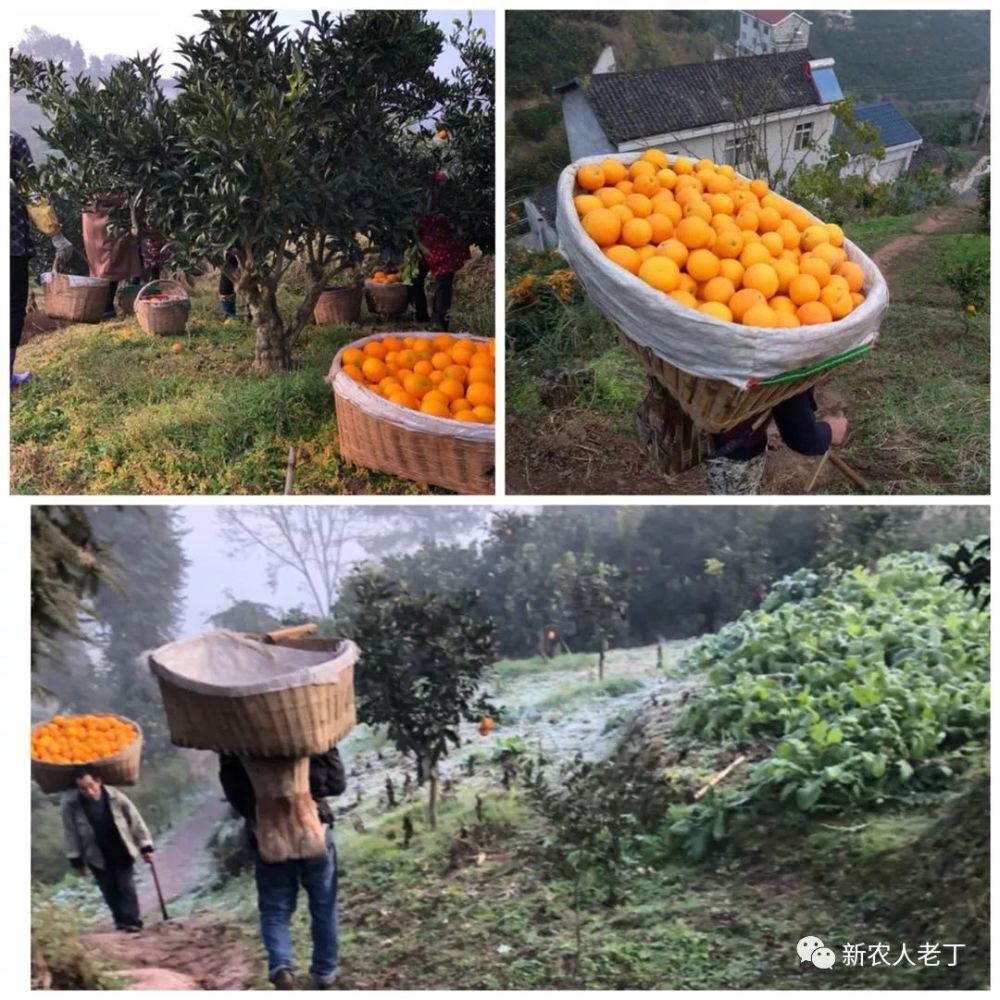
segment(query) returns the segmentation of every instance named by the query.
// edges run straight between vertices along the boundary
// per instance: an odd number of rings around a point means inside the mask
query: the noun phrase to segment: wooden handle
[[[318,627],[316,623],[308,623],[297,626],[294,626],[272,631],[265,634],[263,642],[273,644],[283,640],[296,639],[316,632]]]
[[[747,760],[746,755],[740,755],[725,768],[717,774],[704,786],[694,794],[694,801],[698,801],[706,795],[711,789],[715,787],[730,773]]]
[[[852,468],[838,455],[831,452],[829,459],[832,464],[849,480],[861,490],[866,493],[871,493],[871,486],[863,477]]]

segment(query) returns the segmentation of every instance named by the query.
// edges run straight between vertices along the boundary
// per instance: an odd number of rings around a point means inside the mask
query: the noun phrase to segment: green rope
[[[812,365],[760,380],[759,385],[774,385],[794,381],[858,360],[871,351],[872,344],[866,344],[851,349]]]

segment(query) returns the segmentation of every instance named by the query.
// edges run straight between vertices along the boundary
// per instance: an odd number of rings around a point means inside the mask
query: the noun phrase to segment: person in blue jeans
[[[321,821],[326,827],[326,853],[317,857],[269,864],[260,858],[254,833],[256,798],[248,775],[237,755],[221,755],[219,776],[226,799],[245,821],[254,858],[262,939],[268,956],[269,978],[276,989],[297,989],[292,952],[291,921],[297,905],[300,886],[305,889],[310,912],[313,947],[310,971],[313,989],[330,989],[335,983],[338,957],[337,862],[333,831],[333,815],[326,798],[344,793],[346,782],[343,765],[338,750],[334,748],[310,759],[310,788]]]

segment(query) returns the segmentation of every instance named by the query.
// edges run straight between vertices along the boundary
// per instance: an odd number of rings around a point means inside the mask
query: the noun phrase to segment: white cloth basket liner
[[[175,641],[152,651],[148,654],[151,669],[155,675],[182,689],[213,696],[238,697],[309,685],[335,683],[342,668],[357,661],[360,649],[352,642],[344,639],[336,651],[306,650],[265,643],[231,631],[221,630],[193,638]]]
[[[758,381],[807,367],[876,340],[889,299],[887,284],[871,259],[846,238],[843,246],[850,260],[862,266],[865,276],[862,291],[867,300],[839,322],[789,328],[758,328],[729,323],[685,307],[608,259],[583,228],[573,203],[577,171],[582,166],[609,158],[606,154],[581,158],[561,171],[557,194],[557,227],[560,248],[593,301],[628,336],[674,366],[694,376],[721,380],[744,389]],[[637,153],[610,157],[629,165],[642,155]]]
[[[361,347],[371,341],[381,340],[388,336],[406,337],[411,336],[432,339],[434,335],[420,330],[394,333],[380,333],[353,341],[339,350],[325,379],[336,391],[350,402],[377,417],[408,430],[425,434],[446,436],[463,440],[493,443],[495,439],[495,427],[489,424],[477,424],[432,416],[392,403],[356,382],[342,370],[342,355],[348,348]],[[488,338],[477,337],[467,333],[453,333],[456,339],[469,339],[475,342],[487,342]]]
[[[108,279],[74,275],[59,275],[68,281],[70,287],[89,287],[105,286],[109,284]],[[43,272],[40,276],[40,283],[44,285],[51,283],[52,277],[52,272]]]

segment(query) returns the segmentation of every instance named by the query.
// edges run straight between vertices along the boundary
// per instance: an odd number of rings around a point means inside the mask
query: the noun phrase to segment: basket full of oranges
[[[887,285],[873,262],[846,238],[839,225],[824,222],[769,188],[767,181],[743,177],[731,166],[650,149],[636,155],[586,158],[564,169],[559,183],[557,223],[561,247],[590,296],[620,329],[628,346],[699,427],[712,432],[724,430],[811,386],[836,365],[859,359],[874,343],[888,300]]]
[[[409,286],[402,283],[402,275],[398,272],[376,271],[371,278],[365,282],[365,299],[369,312],[376,314],[383,320],[397,316],[405,312],[409,303]]]
[[[334,394],[340,452],[345,460],[410,480],[444,487],[465,494],[492,493],[495,458],[495,402],[494,339],[461,335],[414,332],[371,336],[349,343],[336,354],[327,377]]]
[[[73,788],[77,770],[84,766],[96,772],[104,783],[114,785],[133,785],[138,780],[143,739],[141,728],[134,721],[115,714],[83,714],[79,715],[57,715],[47,721],[34,724],[31,733],[31,758],[32,776],[44,793],[53,793]]]

